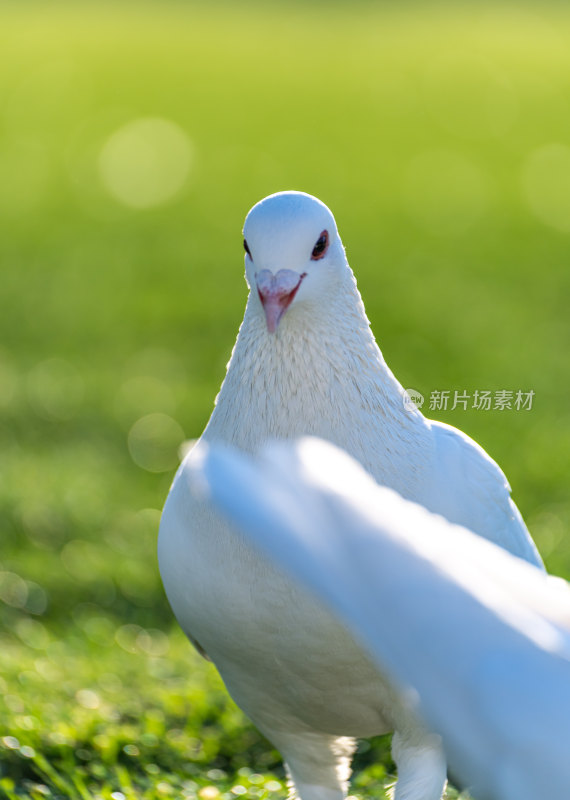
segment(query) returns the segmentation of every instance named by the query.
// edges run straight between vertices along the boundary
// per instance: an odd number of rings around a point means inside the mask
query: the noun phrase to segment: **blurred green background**
[[[228,700],[212,668],[195,655],[174,624],[159,583],[155,553],[158,520],[183,440],[199,436],[211,411],[245,306],[240,226],[249,207],[267,193],[295,187],[320,196],[334,211],[377,338],[396,377],[426,396],[425,412],[460,427],[481,443],[506,471],[515,498],[551,570],[570,578],[569,412],[570,10],[556,3],[199,3],[166,1],[142,3],[7,3],[0,7],[0,610],[0,789],[8,798],[57,796],[83,798],[284,796],[279,757]],[[532,410],[428,410],[430,394],[441,391],[535,391]],[[390,769],[387,740],[360,746],[354,794],[380,797]]]

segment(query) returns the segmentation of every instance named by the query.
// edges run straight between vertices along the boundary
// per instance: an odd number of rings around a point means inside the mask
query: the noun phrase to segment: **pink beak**
[[[281,318],[293,300],[303,280],[306,276],[306,272],[300,275],[292,270],[283,269],[274,274],[268,270],[263,270],[256,274],[256,281],[259,297],[265,312],[267,328],[270,333],[275,333]]]

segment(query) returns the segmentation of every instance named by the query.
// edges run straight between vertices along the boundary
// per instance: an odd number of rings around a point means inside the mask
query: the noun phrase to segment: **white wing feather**
[[[326,602],[364,642],[380,665],[405,692],[410,703],[418,692],[418,710],[431,728],[441,734],[453,773],[479,797],[495,800],[522,800],[566,796],[570,785],[570,761],[566,755],[570,734],[570,587],[531,565],[377,484],[348,456],[327,443],[309,438],[294,444],[278,444],[265,449],[258,462],[223,446],[211,446],[193,482],[206,483],[214,503],[239,526],[243,533]]]
[[[442,422],[430,421],[435,443],[435,470],[429,493],[424,500],[426,507],[443,515],[450,521],[464,526],[504,548],[513,554],[537,566],[543,567],[543,563],[519,511],[510,496],[511,488],[502,470],[476,442],[459,430]]]

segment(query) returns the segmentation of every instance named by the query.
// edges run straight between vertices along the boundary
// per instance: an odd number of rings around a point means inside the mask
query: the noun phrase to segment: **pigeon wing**
[[[502,470],[474,440],[459,430],[442,422],[430,421],[436,451],[434,479],[430,484],[430,493],[423,503],[430,509],[442,514],[450,521],[462,525],[495,543],[515,555],[537,566],[543,567],[543,563],[518,509],[511,498],[511,488]]]

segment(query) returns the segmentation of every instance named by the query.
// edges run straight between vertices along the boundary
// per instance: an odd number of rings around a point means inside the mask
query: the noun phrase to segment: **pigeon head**
[[[295,191],[285,191],[268,196],[256,204],[247,215],[244,226],[245,269],[248,284],[259,299],[259,311],[264,314],[268,332],[274,333],[285,313],[293,307],[312,309],[323,307],[347,267],[344,251],[332,213],[320,200],[306,193]]]

